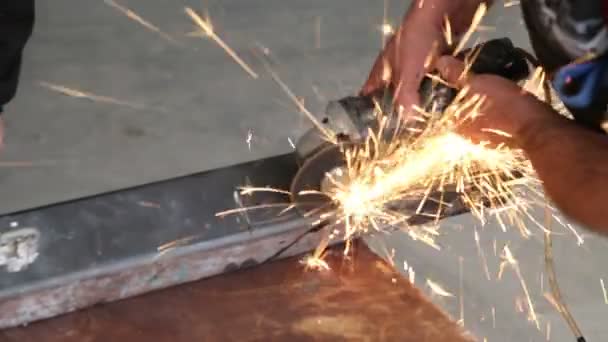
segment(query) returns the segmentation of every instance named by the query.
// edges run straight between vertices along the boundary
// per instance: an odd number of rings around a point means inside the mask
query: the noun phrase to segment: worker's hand
[[[447,18],[450,24],[452,36],[454,41],[470,26],[474,14],[481,3],[492,3],[488,0],[418,0],[412,1],[409,9],[396,33],[389,41],[375,62],[369,76],[362,89],[361,94],[367,95],[390,84],[395,90],[394,98],[397,108],[402,107],[406,114],[410,112],[411,106],[420,102],[418,91],[422,80],[428,68],[432,67],[434,57],[443,55],[447,50],[448,46],[445,40],[444,27]]]
[[[476,142],[488,142],[493,145],[504,144],[516,147],[521,147],[529,137],[538,128],[546,121],[548,115],[559,115],[549,106],[524,90],[517,84],[507,79],[493,75],[481,75],[467,74],[463,76],[464,65],[461,61],[450,56],[446,56],[438,59],[436,67],[445,80],[460,87],[470,87],[467,93],[469,97],[478,94],[485,98],[477,114],[463,113],[464,118],[459,129],[460,133]]]
[[[436,11],[430,6],[422,10],[417,9],[414,2],[398,30],[391,38],[375,62],[367,80],[362,88],[361,95],[367,95],[390,84],[395,90],[394,98],[395,104],[402,107],[407,114],[412,106],[419,103],[418,90],[422,79],[426,73],[425,62],[434,50],[440,54],[446,49],[443,40],[442,25],[443,11],[439,11],[439,6]]]

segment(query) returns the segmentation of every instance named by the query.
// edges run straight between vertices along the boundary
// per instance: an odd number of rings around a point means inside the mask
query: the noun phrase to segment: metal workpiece
[[[310,232],[311,222],[294,210],[282,212],[290,203],[289,195],[261,193],[246,196],[234,194],[239,187],[248,183],[287,190],[297,168],[294,155],[288,154],[152,184],[11,214],[0,218],[0,327],[14,326],[57,315],[102,302],[111,301],[257,264],[270,259],[301,253],[314,248],[319,242],[319,232]],[[245,207],[270,207],[217,217],[217,212],[238,208],[239,204]]]

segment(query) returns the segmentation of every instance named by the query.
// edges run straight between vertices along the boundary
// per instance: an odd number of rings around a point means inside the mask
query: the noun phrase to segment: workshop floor
[[[0,197],[0,214],[242,162],[290,151],[290,144],[309,124],[265,71],[254,51],[269,49],[273,67],[313,113],[321,111],[326,101],[357,92],[380,46],[383,1],[349,0],[320,1],[242,0],[120,1],[175,39],[171,41],[159,33],[147,29],[103,1],[54,0],[38,2],[36,31],[27,49],[19,95],[7,109],[7,142],[0,161],[27,161],[34,165],[0,168],[0,180],[5,196]],[[440,242],[444,247],[440,253],[402,235],[376,238],[371,244],[387,256],[394,247],[396,266],[402,268],[404,258],[416,271],[416,283],[423,288],[428,277],[455,295],[451,298],[434,298],[456,319],[461,318],[461,296],[465,327],[490,341],[543,340],[550,321],[551,341],[571,341],[565,325],[542,295],[548,288],[545,278],[543,289],[539,275],[543,267],[542,241],[534,238],[525,242],[514,233],[501,233],[497,225],[486,225],[480,244],[488,261],[492,279],[496,278],[499,258],[494,256],[492,235],[497,235],[498,253],[506,242],[517,258],[542,323],[540,332],[517,311],[516,298],[522,297],[521,286],[509,267],[500,282],[486,280],[473,239],[474,221],[467,215],[452,219]],[[556,241],[555,254],[561,284],[570,307],[590,340],[600,340],[608,331],[602,319],[608,312],[599,283],[604,271],[601,263],[608,240],[589,238],[581,248],[569,233]],[[186,35],[194,29],[182,7],[206,8],[217,32],[260,76],[255,80],[212,41]],[[521,47],[529,47],[517,6],[505,8],[499,5],[486,21],[497,29],[486,33],[488,37],[509,36]],[[108,102],[65,96],[43,85],[55,84],[114,99]],[[390,1],[388,15],[395,24],[409,1]],[[460,277],[459,257],[463,259]]]

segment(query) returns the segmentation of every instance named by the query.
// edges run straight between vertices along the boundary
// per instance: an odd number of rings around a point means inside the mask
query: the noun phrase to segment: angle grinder
[[[379,90],[369,96],[351,96],[329,102],[324,117],[319,120],[331,132],[335,133],[338,144],[331,144],[322,135],[318,129],[314,128],[303,134],[296,144],[296,155],[301,166],[291,184],[292,201],[301,211],[307,213],[314,211],[320,214],[333,208],[333,204],[327,196],[311,194],[311,191],[325,191],[332,183],[328,181],[328,175],[334,177],[346,174],[343,169],[346,162],[342,150],[347,145],[363,144],[369,131],[378,132],[378,112],[388,117],[388,122],[397,122],[396,118],[397,114],[393,106],[392,90],[388,88]],[[490,40],[474,48],[480,50],[471,67],[472,71],[479,74],[494,74],[516,81],[524,80],[530,75],[530,69],[525,52],[515,47],[508,38]],[[455,187],[447,185],[443,191],[431,194],[429,198],[437,198],[425,202],[425,206],[420,210],[419,206],[422,198],[406,198],[389,204],[394,211],[413,213],[407,223],[411,225],[421,224],[434,220],[439,209],[440,218],[457,215],[468,211]],[[419,90],[420,99],[426,109],[440,115],[456,96],[457,90],[436,82],[427,77],[422,80]],[[394,131],[385,127],[383,139],[393,138]],[[469,51],[464,51],[459,56],[462,60]],[[440,208],[439,203],[450,203]]]

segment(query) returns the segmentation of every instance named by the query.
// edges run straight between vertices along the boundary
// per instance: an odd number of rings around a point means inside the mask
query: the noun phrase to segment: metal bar
[[[279,215],[290,199],[280,194],[260,194],[238,198],[243,206],[268,205],[272,208],[218,218],[215,213],[237,206],[234,194],[236,188],[248,183],[287,189],[297,167],[292,154],[275,157],[133,188],[11,214],[0,218],[0,253],[5,253],[5,268],[0,271],[0,328],[14,326],[54,316],[98,303],[125,298],[157,289],[214,275],[245,266],[252,266],[266,259],[311,228],[310,222],[292,211]],[[318,234],[309,234],[280,257],[311,250],[318,242]],[[21,262],[8,267],[11,258]]]

